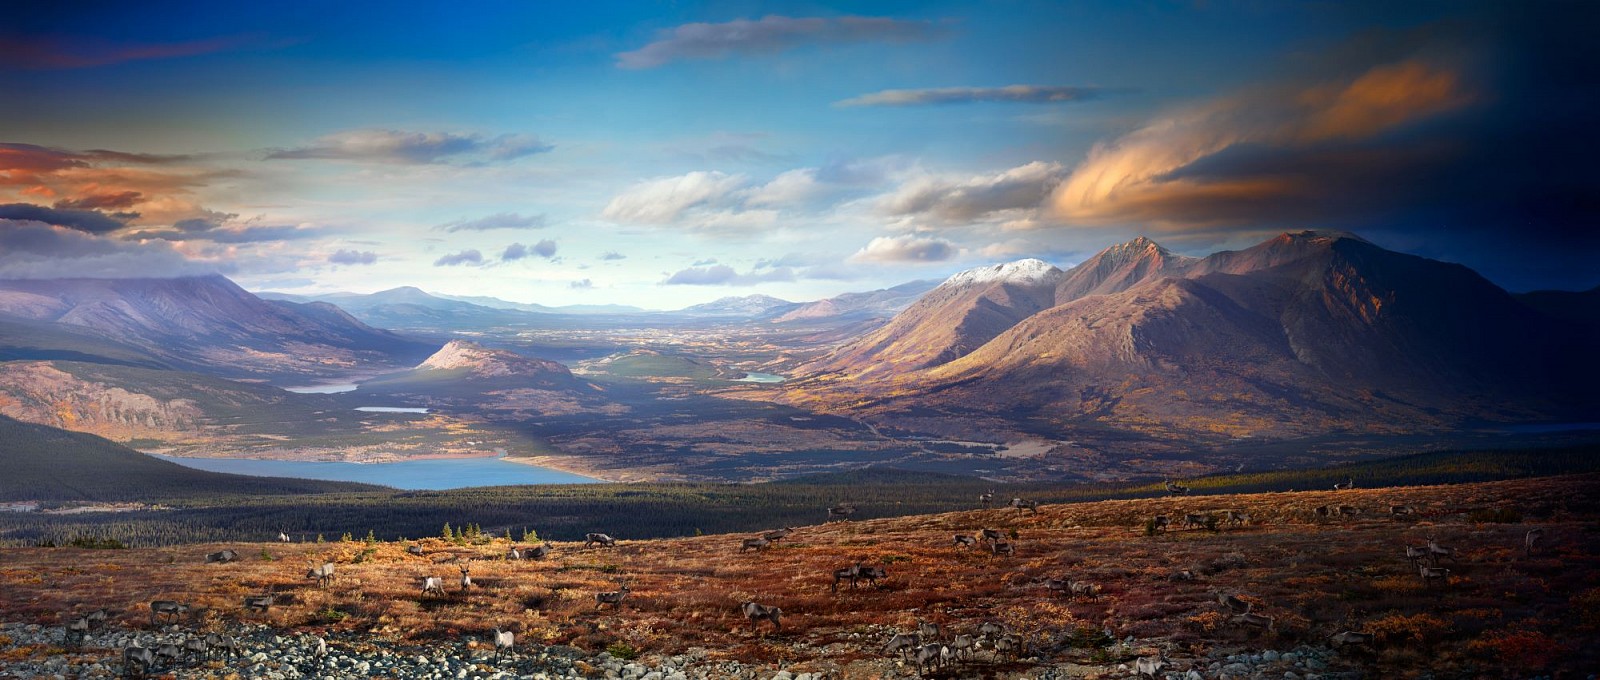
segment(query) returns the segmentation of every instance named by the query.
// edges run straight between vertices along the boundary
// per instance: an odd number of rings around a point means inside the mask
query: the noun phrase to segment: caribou
[[[1211,524],[1212,520],[1209,515],[1201,513],[1186,513],[1184,520],[1185,526],[1197,529],[1202,528],[1206,528]]]
[[[1168,480],[1164,482],[1165,490],[1172,495],[1182,495],[1187,493],[1191,489],[1187,486]]]
[[[980,503],[984,508],[988,508],[992,506],[994,497],[994,492],[992,489],[987,492],[979,495],[978,499]]]
[[[851,504],[838,504],[827,509],[827,517],[828,521],[840,520],[841,521],[847,521],[852,514],[856,512],[856,508]]]
[[[839,583],[845,580],[849,581],[851,589],[856,589],[858,580],[862,577],[863,565],[859,562],[851,566],[836,569],[832,571],[833,582],[831,588],[832,592],[837,593]]]
[[[307,563],[313,566],[306,572],[306,578],[315,578],[319,588],[325,588],[330,584],[334,577],[334,563],[326,562],[318,567],[314,561]]]
[[[1001,541],[1006,537],[1003,533],[997,530],[983,528],[980,533],[982,540],[993,543]]]
[[[752,601],[748,601],[741,604],[741,610],[746,619],[754,626],[759,626],[759,622],[765,620],[772,624],[774,631],[782,630],[780,620],[782,613],[781,609],[775,606],[762,605]]]
[[[889,639],[884,648],[885,653],[892,654],[898,654],[903,658],[909,660],[911,653],[917,648],[918,642],[916,636],[910,634],[898,633]]]
[[[221,551],[205,554],[205,561],[207,564],[216,563],[224,564],[232,562],[238,559],[238,554],[229,548]]]
[[[1418,565],[1419,574],[1425,585],[1435,582],[1446,583],[1451,572],[1449,569],[1422,565]]]
[[[979,636],[983,638],[992,640],[997,638],[1006,634],[1007,630],[1005,625],[1001,623],[993,621],[987,621],[979,626],[978,631]]]
[[[411,545],[406,548],[406,552],[411,555],[418,556],[424,556],[424,551],[420,545]]]
[[[1362,514],[1362,510],[1358,507],[1347,505],[1339,505],[1337,509],[1339,516],[1354,517]]]
[[[1414,565],[1419,565],[1424,561],[1429,559],[1429,553],[1426,547],[1405,546],[1405,555],[1410,562]]]
[[[245,609],[249,612],[259,613],[264,614],[268,612],[274,601],[274,596],[270,594],[245,596],[242,601]]]
[[[1407,505],[1390,505],[1389,510],[1392,517],[1401,517],[1411,515],[1415,513],[1415,510],[1411,507]]]
[[[1341,483],[1335,483],[1333,488],[1337,491],[1350,490],[1356,487],[1352,477],[1348,477],[1346,481]]]
[[[1022,640],[1020,636],[1011,633],[1007,633],[997,638],[994,642],[995,656],[1008,656],[1012,658],[1016,658],[1020,657],[1022,650]]]
[[[771,541],[763,537],[755,537],[753,538],[747,538],[742,541],[739,551],[740,554],[752,549],[759,553],[767,548],[771,545]]]
[[[190,608],[188,604],[169,600],[156,600],[149,603],[151,614],[151,622],[154,626],[159,617],[168,617],[174,622],[182,615],[188,612]]]
[[[964,547],[970,549],[976,546],[978,541],[974,536],[963,534],[955,534],[953,540],[953,545],[959,548]]]
[[[1224,510],[1224,519],[1228,524],[1241,526],[1248,525],[1251,519],[1250,515],[1246,512],[1239,510]]]
[[[631,591],[627,583],[620,583],[619,591],[601,592],[595,594],[596,606],[596,610],[607,604],[613,605],[615,609],[620,610],[623,601]]]
[[[858,578],[865,580],[875,588],[878,588],[878,580],[887,577],[886,569],[881,567],[869,566],[861,566],[858,573]]]
[[[785,539],[795,531],[796,527],[787,527],[782,529],[768,531],[761,534],[761,538],[771,542],[776,542]]]
[[[462,592],[466,594],[474,585],[470,575],[470,566],[462,563],[459,567],[460,575],[459,584]]]
[[[278,542],[283,543],[288,543],[292,541],[289,536],[285,531],[280,531],[277,538]]]
[[[954,637],[948,647],[957,659],[963,659],[970,660],[974,650],[977,646],[977,642],[973,636],[969,634],[961,634]]]
[[[1243,614],[1250,613],[1253,607],[1253,604],[1240,598],[1234,594],[1218,593],[1218,601],[1228,609],[1237,614]]]
[[[936,641],[940,639],[941,635],[941,630],[939,625],[935,623],[919,620],[918,623],[918,635],[920,639],[932,641]]]
[[[1428,536],[1426,545],[1429,555],[1436,566],[1440,558],[1448,558],[1454,561],[1454,549],[1442,547],[1436,541],[1434,537]]]
[[[936,643],[931,643],[922,646],[916,653],[915,658],[919,674],[925,674],[927,666],[939,667],[948,653],[947,647]]]
[[[165,661],[162,667],[170,667],[170,665],[181,661],[183,654],[182,648],[178,644],[169,642],[158,645],[154,650],[154,654],[157,659],[161,659]]]
[[[1536,543],[1543,537],[1545,530],[1540,527],[1536,527],[1527,531],[1524,538],[1524,545],[1525,557],[1530,557],[1534,555]]]
[[[512,651],[514,644],[514,635],[512,631],[503,631],[498,628],[494,628],[492,634],[495,655],[494,662],[498,665],[502,653]]]
[[[1259,628],[1269,631],[1275,631],[1275,619],[1270,616],[1248,612],[1236,615],[1232,619],[1233,623],[1243,626]]]
[[[1141,657],[1136,660],[1136,672],[1139,677],[1161,678],[1160,673],[1168,664],[1162,653],[1159,650],[1157,656],[1149,658]]]
[[[108,613],[106,609],[102,608],[89,613],[85,617],[89,622],[91,629],[97,629],[103,627],[106,622],[108,617]]]
[[[524,556],[528,559],[535,560],[540,560],[548,556],[550,552],[549,544],[541,544],[531,548],[524,552]]]
[[[1015,548],[1014,544],[1006,541],[997,541],[991,544],[991,554],[996,556],[1001,555],[1015,555]]]
[[[1171,524],[1171,518],[1167,515],[1156,515],[1151,521],[1150,526],[1152,531],[1165,531],[1169,529]]]
[[[1086,582],[1074,581],[1069,581],[1068,586],[1069,590],[1074,597],[1082,596],[1092,598],[1096,597],[1100,594],[1102,589],[1099,585]]]
[[[191,663],[199,663],[200,661],[209,660],[211,655],[209,646],[204,638],[196,636],[187,638],[182,645],[185,656]]]
[[[140,645],[137,641],[122,650],[122,676],[132,675],[132,667],[137,666],[139,670],[138,675],[142,677],[150,672],[155,666],[155,656],[153,650]]]
[[[512,546],[508,551],[505,558],[509,561],[519,561],[523,559],[523,553],[516,546]]]
[[[1020,498],[1012,498],[1008,503],[1007,507],[1018,509],[1019,514],[1024,511],[1029,511],[1034,514],[1038,514],[1039,502],[1035,500],[1031,500]]]
[[[616,539],[604,533],[587,533],[585,539],[584,548],[589,548],[597,544],[605,548],[614,548],[616,543]]]
[[[441,579],[433,576],[424,576],[421,596],[425,597],[431,594],[439,596],[445,596],[445,591],[442,585]]]
[[[90,630],[90,623],[87,617],[80,616],[73,619],[65,626],[63,644],[69,646],[81,646],[87,637]]]
[[[208,633],[205,637],[205,641],[209,648],[216,651],[225,658],[237,658],[241,653],[240,646],[237,640],[232,636],[215,633]]]
[[[1369,645],[1373,643],[1375,639],[1375,634],[1350,631],[1345,631],[1329,637],[1330,641],[1334,647],[1342,647],[1348,645]]]

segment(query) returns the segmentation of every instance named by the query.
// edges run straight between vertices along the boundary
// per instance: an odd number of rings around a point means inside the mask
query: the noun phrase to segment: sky
[[[974,266],[1034,256],[1064,267],[1141,234],[1186,255],[1245,246],[1284,231],[1337,228],[1392,249],[1468,265],[1508,290],[1586,289],[1600,284],[1600,174],[1594,161],[1600,70],[1590,33],[1600,16],[1597,3],[1357,3],[1206,0],[1202,2],[158,3],[6,3],[0,26],[0,277],[227,275],[247,288],[308,294],[415,286],[431,291],[556,305],[618,303],[665,309],[755,292],[799,301],[941,277]]]

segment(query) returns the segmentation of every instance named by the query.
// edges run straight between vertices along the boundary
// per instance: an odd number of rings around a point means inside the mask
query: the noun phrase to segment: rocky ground
[[[360,636],[338,636],[327,640],[310,634],[281,634],[268,626],[242,626],[232,631],[242,648],[238,657],[193,658],[152,668],[150,675],[175,678],[217,678],[240,677],[288,680],[303,678],[411,678],[445,680],[455,678],[550,680],[561,678],[601,678],[627,680],[713,680],[724,677],[757,680],[828,680],[847,677],[996,677],[991,651],[979,651],[971,661],[957,661],[919,675],[914,663],[898,659],[885,659],[844,668],[788,669],[789,664],[748,663],[710,658],[705,648],[691,648],[682,654],[619,658],[606,651],[594,656],[569,645],[522,645],[496,660],[489,642],[471,639],[455,644],[416,645]],[[0,624],[0,678],[103,678],[123,675],[120,650],[136,643],[148,647],[187,638],[185,629],[170,625],[156,632],[120,629],[92,632],[81,645],[64,646],[64,628],[34,624]],[[1347,669],[1333,649],[1303,646],[1292,649],[1228,653],[1220,649],[1201,659],[1169,659],[1160,676],[1163,680],[1227,679],[1340,680],[1366,677],[1361,671]],[[1040,657],[1023,657],[1005,677],[1048,679],[1061,678],[1138,678],[1132,663],[1112,662],[1101,664],[1053,663]],[[1122,656],[1138,651],[1129,641],[1118,644]]]

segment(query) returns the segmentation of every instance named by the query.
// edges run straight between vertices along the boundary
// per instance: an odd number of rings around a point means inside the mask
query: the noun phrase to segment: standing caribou
[[[984,508],[988,508],[992,506],[994,497],[994,492],[992,489],[984,493],[979,495],[978,499],[980,503]]]
[[[1333,488],[1337,491],[1348,490],[1355,488],[1353,477],[1348,477],[1346,481],[1341,483],[1335,483]]]
[[[468,592],[474,585],[470,575],[470,567],[465,564],[459,565],[460,577],[459,584],[463,593]]]
[[[616,543],[616,539],[604,533],[587,533],[585,539],[584,548],[589,548],[597,544],[605,548],[614,548]]]
[[[841,503],[827,509],[827,517],[828,521],[832,521],[836,520],[847,521],[851,515],[857,511],[853,504]]]
[[[747,538],[742,541],[739,551],[740,554],[752,549],[759,553],[767,548],[771,545],[771,541],[763,537],[755,537],[753,538]]]
[[[445,596],[446,594],[441,581],[438,577],[430,576],[425,576],[423,579],[423,584],[421,596],[425,597],[429,595]]]
[[[512,651],[514,644],[514,634],[510,631],[503,631],[496,627],[493,631],[493,641],[495,654],[494,661],[498,665],[502,653]]]
[[[596,610],[607,604],[613,605],[614,608],[619,610],[623,601],[631,591],[627,583],[622,581],[619,586],[619,590],[608,592],[600,592],[595,594],[596,606]]]
[[[1172,495],[1182,495],[1188,493],[1190,487],[1167,480],[1164,483],[1165,488],[1168,493]]]
[[[313,566],[306,572],[306,578],[316,578],[319,588],[325,588],[330,584],[334,577],[334,563],[326,562],[319,566],[313,561],[307,563]]]
[[[1028,511],[1034,514],[1038,514],[1039,502],[1035,500],[1031,500],[1020,498],[1013,498],[1008,502],[1007,507],[1018,509],[1019,514],[1024,511]]]
[[[1525,557],[1530,557],[1534,555],[1536,543],[1543,537],[1545,530],[1540,527],[1536,527],[1527,531],[1524,538],[1524,543]]]
[[[758,625],[761,620],[769,621],[772,625],[775,632],[781,630],[780,620],[782,613],[781,609],[775,606],[762,605],[752,601],[747,601],[741,604],[741,610],[746,619],[753,625]]]
[[[206,554],[205,561],[207,564],[216,563],[224,564],[232,562],[238,559],[238,554],[230,549],[220,551]]]
[[[246,610],[250,612],[264,614],[268,612],[274,601],[274,597],[271,593],[262,595],[246,596],[243,599],[243,605]]]
[[[953,540],[953,545],[956,547],[964,547],[970,549],[976,546],[978,542],[974,536],[962,534],[955,534]]]
[[[189,604],[168,600],[154,600],[149,603],[151,614],[151,624],[155,624],[157,619],[161,617],[167,617],[176,622],[179,616],[189,612]]]

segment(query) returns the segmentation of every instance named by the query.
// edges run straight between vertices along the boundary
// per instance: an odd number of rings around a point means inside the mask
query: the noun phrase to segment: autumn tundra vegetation
[[[457,527],[448,536],[282,543],[267,533],[257,545],[238,542],[117,550],[10,548],[0,569],[0,607],[7,621],[73,627],[79,617],[104,609],[110,626],[150,631],[175,624],[196,636],[228,634],[242,620],[332,641],[365,640],[451,647],[470,637],[513,664],[519,649],[559,644],[593,652],[625,649],[642,656],[679,654],[698,646],[715,658],[843,677],[875,677],[920,672],[929,677],[1010,676],[1039,666],[1076,667],[1084,676],[1126,674],[1150,668],[1219,678],[1212,667],[1227,655],[1311,646],[1333,650],[1325,674],[1359,669],[1386,677],[1521,677],[1530,673],[1568,674],[1600,665],[1600,540],[1600,475],[1583,474],[1482,483],[1204,496],[1188,495],[1076,503],[1040,503],[1032,514],[1000,506],[894,518],[823,521],[794,527],[764,550],[740,550],[755,533],[634,540],[623,526],[603,526],[611,541],[548,541],[545,560],[506,559],[518,544],[540,541],[533,530],[517,538]],[[67,653],[71,658],[122,657],[121,649],[5,648],[8,658]],[[1004,554],[951,543],[952,534],[1008,546]],[[1153,527],[1152,518],[1192,515],[1216,519]],[[208,554],[236,551],[235,561],[207,561]],[[1359,508],[1359,513],[1322,514],[1323,507]],[[458,573],[460,588],[444,588],[443,577]],[[271,607],[248,607],[257,597],[270,597]]]

